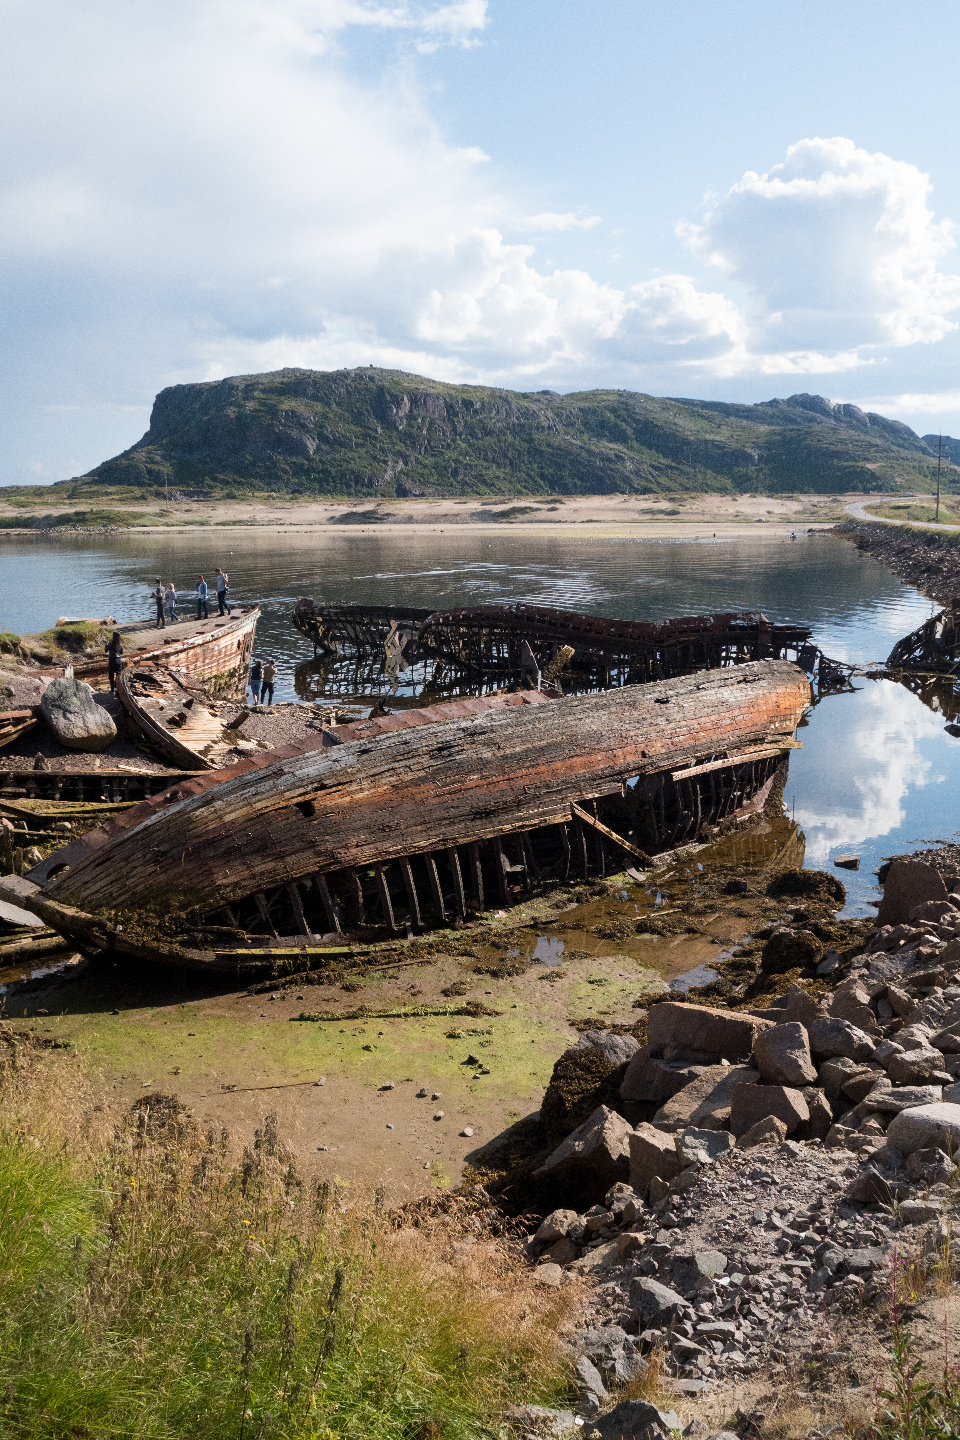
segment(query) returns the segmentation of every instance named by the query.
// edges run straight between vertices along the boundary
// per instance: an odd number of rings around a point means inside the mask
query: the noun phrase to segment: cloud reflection
[[[943,740],[943,718],[927,709],[918,698],[893,681],[875,681],[852,694],[828,698],[809,716],[809,724],[801,733],[805,750],[792,756],[787,805],[796,800],[795,815],[807,838],[806,864],[822,863],[837,847],[855,847],[896,830],[906,819],[905,802],[909,790],[942,783],[945,778],[938,766],[920,751],[920,742],[935,737]]]

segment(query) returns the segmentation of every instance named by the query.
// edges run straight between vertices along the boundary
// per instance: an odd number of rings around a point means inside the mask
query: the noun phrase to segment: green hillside
[[[320,496],[585,494],[696,491],[828,492],[931,489],[936,466],[928,445],[905,425],[809,394],[750,405],[653,397],[628,391],[600,390],[565,395],[446,384],[407,373],[371,368],[325,372],[294,369],[167,388],[156,397],[149,430],[138,443],[81,478],[86,484],[236,495],[267,491]]]

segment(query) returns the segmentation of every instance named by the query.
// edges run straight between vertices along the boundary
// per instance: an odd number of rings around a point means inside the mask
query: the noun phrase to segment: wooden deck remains
[[[811,694],[807,678],[793,663],[770,659],[696,675],[541,703],[508,703],[431,724],[396,715],[402,726],[329,745],[315,739],[193,778],[117,816],[50,857],[4,895],[82,945],[97,943],[171,963],[230,970],[264,967],[263,949],[309,948],[423,928],[509,902],[546,881],[615,869],[697,836],[706,828],[763,803]]]
[[[898,641],[885,662],[891,670],[916,670],[955,676],[960,672],[960,604],[956,603],[951,608],[940,611],[915,630]]]

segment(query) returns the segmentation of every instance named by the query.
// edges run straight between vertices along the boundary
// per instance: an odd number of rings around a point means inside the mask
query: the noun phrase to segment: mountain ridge
[[[236,497],[264,491],[317,496],[381,496],[648,493],[685,491],[838,493],[869,490],[928,490],[935,483],[936,449],[903,423],[816,395],[803,394],[752,404],[651,396],[623,389],[565,393],[453,384],[403,372],[367,367],[326,372],[294,369],[167,387],[156,396],[149,429],[135,445],[77,478],[86,483],[154,490],[170,487]]]

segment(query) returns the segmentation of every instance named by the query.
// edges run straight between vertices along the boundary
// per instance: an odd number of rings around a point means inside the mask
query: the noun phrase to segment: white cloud
[[[488,26],[487,0],[385,4],[362,0],[102,0],[93,8],[58,0],[5,0],[0,51],[0,279],[8,325],[3,344],[10,383],[0,401],[7,484],[39,459],[48,475],[84,446],[89,466],[131,440],[129,411],[167,383],[292,364],[329,368],[371,362],[481,382],[575,387],[600,383],[684,392],[690,377],[830,373],[868,363],[887,346],[934,340],[951,329],[960,283],[937,268],[953,234],[927,207],[928,181],[914,166],[857,150],[850,141],[803,141],[768,176],[746,175],[684,232],[692,249],[723,279],[715,285],[673,272],[620,287],[595,277],[587,266],[556,268],[537,259],[537,235],[589,236],[600,217],[572,208],[525,213],[516,195],[505,195],[484,152],[444,140],[410,68],[387,66],[364,84],[347,63],[352,30],[381,30],[411,52],[476,43]],[[64,408],[51,423],[49,405],[77,407],[83,425]]]
[[[678,230],[691,252],[746,290],[744,312],[753,330],[751,345],[758,355],[778,362],[796,357],[798,369],[818,369],[833,356],[844,369],[878,347],[935,342],[959,327],[950,317],[960,306],[960,277],[940,271],[940,262],[955,243],[955,227],[947,220],[936,222],[929,207],[930,179],[910,163],[860,149],[849,138],[805,139],[790,147],[784,162],[763,175],[750,171],[711,204],[700,225],[680,224]]]
[[[807,843],[806,862],[823,863],[834,848],[858,846],[893,832],[905,819],[904,799],[911,789],[937,782],[931,763],[920,751],[918,741],[942,737],[944,719],[923,706],[912,693],[891,681],[871,682],[855,696],[840,696],[829,699],[810,716],[809,753],[791,757],[791,781],[808,801],[796,804],[795,819],[802,825]],[[830,730],[828,743],[815,745],[817,726]]]
[[[596,215],[583,217],[571,212],[564,213],[548,212],[541,213],[529,216],[518,222],[518,227],[529,233],[558,232],[576,229],[588,230],[600,223],[601,217]]]

